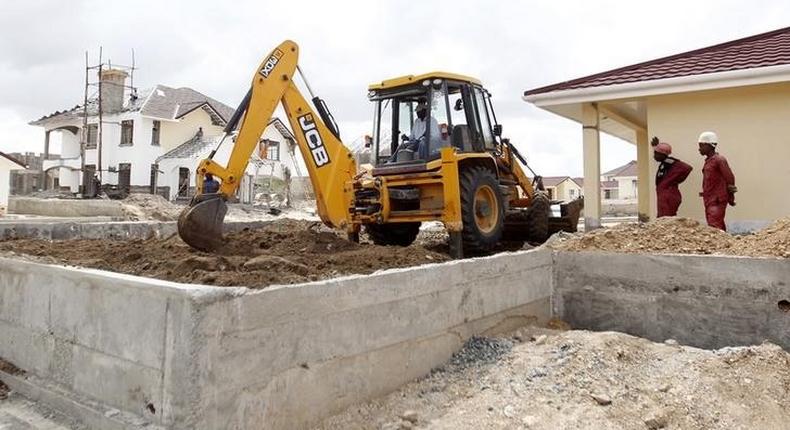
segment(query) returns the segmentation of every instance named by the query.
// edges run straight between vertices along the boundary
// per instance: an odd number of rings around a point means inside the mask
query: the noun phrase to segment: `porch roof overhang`
[[[541,92],[541,88],[524,92],[522,99],[543,109],[580,123],[582,122],[582,103],[597,103],[601,114],[599,130],[635,144],[637,130],[645,130],[647,125],[647,111],[645,101],[646,97],[701,91],[785,82],[790,82],[790,64],[711,73],[602,86],[598,86]]]

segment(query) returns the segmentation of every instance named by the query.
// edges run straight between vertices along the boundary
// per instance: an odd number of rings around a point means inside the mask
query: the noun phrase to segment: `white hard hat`
[[[702,132],[699,136],[698,142],[700,143],[704,143],[709,144],[713,146],[716,146],[718,142],[718,138],[715,132],[709,131],[704,131],[706,132]]]

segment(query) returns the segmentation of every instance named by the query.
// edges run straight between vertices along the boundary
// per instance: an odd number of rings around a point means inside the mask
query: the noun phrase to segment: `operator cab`
[[[372,162],[375,166],[421,164],[440,157],[440,148],[452,146],[460,152],[494,152],[500,143],[501,127],[497,122],[490,100],[491,96],[477,79],[449,73],[435,72],[418,76],[410,75],[388,80],[369,86],[369,98],[374,104],[374,125],[371,144]],[[423,120],[418,117],[418,111],[427,103],[427,114]]]

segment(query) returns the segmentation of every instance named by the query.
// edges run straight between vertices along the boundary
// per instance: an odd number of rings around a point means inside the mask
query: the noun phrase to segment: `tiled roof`
[[[577,183],[575,184],[581,187],[582,183],[577,180],[579,178],[572,178],[569,176],[550,176],[548,177],[543,177],[543,182],[544,186],[549,187],[554,187],[562,183],[567,180]]]
[[[524,96],[565,90],[605,86],[705,74],[790,64],[790,27],[687,52],[632,65],[580,78],[526,91]]]
[[[637,176],[637,161],[633,160],[628,163],[624,165],[618,167],[602,174],[601,176],[610,177],[618,177],[633,176]]]
[[[236,110],[216,100],[190,88],[172,88],[162,85],[157,85],[150,94],[142,107],[141,112],[143,115],[167,119],[178,119],[195,110],[207,106],[218,114],[223,124],[227,122]]]
[[[169,119],[178,119],[195,110],[201,108],[210,115],[215,125],[224,125],[231,117],[236,110],[191,88],[172,88],[162,85],[158,85],[154,87],[139,91],[136,97],[129,97],[125,100],[122,112],[140,111],[144,115],[156,118]],[[30,122],[31,125],[44,125],[48,122],[83,118],[83,105],[78,105],[62,111],[57,111]],[[88,100],[88,117],[98,114],[98,103],[96,99]]]
[[[617,181],[611,180],[613,181],[602,181],[601,184],[601,188],[606,189],[613,189],[618,188],[619,185]]]

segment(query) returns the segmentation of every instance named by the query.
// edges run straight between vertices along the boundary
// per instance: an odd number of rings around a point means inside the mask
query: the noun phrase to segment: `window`
[[[267,149],[266,158],[269,160],[280,161],[280,142],[269,140],[264,140],[264,144],[266,145],[266,151]]]
[[[161,125],[160,121],[156,120],[153,121],[152,132],[151,145],[158,146],[160,145],[160,129]]]
[[[611,190],[610,190],[606,189],[608,190],[604,190],[604,199],[608,200],[612,199],[611,192]]]
[[[120,145],[125,145],[129,146],[133,144],[133,120],[121,120],[121,140]]]
[[[493,149],[494,145],[494,138],[486,107],[485,97],[480,88],[475,88],[474,94],[480,123],[480,127],[483,138],[483,141],[487,149]]]
[[[97,149],[98,125],[96,124],[88,124],[87,127],[86,145],[85,149]]]
[[[573,199],[576,197],[576,190],[574,189],[570,189],[569,192],[569,196],[572,200]]]

